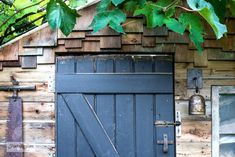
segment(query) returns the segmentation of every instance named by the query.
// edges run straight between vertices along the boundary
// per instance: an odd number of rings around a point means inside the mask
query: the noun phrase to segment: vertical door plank
[[[76,133],[77,137],[76,136],[77,140],[77,157],[93,157],[95,156],[93,151],[87,140],[84,135],[84,133],[82,133],[82,131],[79,125],[77,125],[77,135]],[[86,97],[88,101],[92,106],[93,110],[94,108],[95,103],[94,100],[94,95],[87,95],[84,97]]]
[[[131,56],[130,57],[126,56],[124,57],[120,57],[116,58],[115,63],[115,69],[116,73],[128,73],[133,71],[133,62]]]
[[[157,59],[160,57],[155,57],[155,62],[154,60],[155,64],[155,72],[167,72],[172,73],[173,71],[173,65],[172,67],[173,63],[172,60],[169,60],[169,57],[164,58],[160,59]]]
[[[91,147],[89,145],[86,139],[83,134],[79,125],[76,125],[76,129],[77,129],[76,135],[75,138],[76,136],[77,146],[76,150],[77,154],[76,157],[94,157],[94,154]]]
[[[79,73],[93,73],[94,71],[93,58],[91,57],[85,57],[81,56],[83,57],[79,56],[81,57],[76,58],[76,72]]]
[[[154,108],[153,101],[153,96],[151,95],[136,95],[136,146],[136,157],[142,157],[144,156],[153,157],[155,156],[154,147],[154,139],[153,135],[154,131],[154,123],[153,112]],[[152,58],[150,57],[140,57],[142,58],[137,58],[135,61],[135,73],[142,72],[152,72],[153,70],[153,65]]]
[[[134,116],[135,116],[134,111],[134,102],[133,95],[127,95],[123,94],[125,95],[116,95],[116,147],[121,157],[135,157],[135,126],[134,121],[135,123]],[[130,58],[124,57],[126,58],[120,58],[116,59],[115,66],[117,68],[114,70],[118,73],[123,73],[132,72],[133,70],[132,63],[133,63],[131,58]]]
[[[113,62],[114,62],[112,58],[110,57],[111,58],[103,57],[105,58],[100,57],[100,58],[96,60],[96,72],[99,73],[113,73],[113,66],[114,68]]]
[[[167,120],[165,121],[170,121],[174,120],[174,116],[173,105],[172,106],[173,102],[173,98],[172,94],[167,94],[163,95],[160,94],[156,95],[156,110],[157,108],[156,114],[160,116],[156,119]]]
[[[74,118],[71,113],[64,101],[60,95],[58,95],[58,99],[57,116],[57,157],[63,157],[67,156],[72,157],[77,157],[76,154],[76,139],[73,137],[76,137],[76,125],[74,119]]]
[[[57,153],[57,157],[63,157],[65,156],[76,157],[76,139],[74,138],[76,135],[76,125],[73,117],[70,111],[62,98],[61,94],[60,96],[59,94],[57,98],[58,99],[57,116]],[[64,59],[65,58],[58,58],[57,61],[57,73],[74,73],[74,58],[72,57]]]
[[[156,120],[170,121],[174,121],[174,116],[173,99],[173,95],[162,95],[158,94],[160,95],[156,95],[156,116]],[[174,129],[175,130],[173,126],[169,127],[159,127],[161,126],[155,128],[157,129],[156,133],[156,140],[163,140],[163,134],[167,134],[168,136],[168,140],[173,141],[175,141],[174,133]],[[161,144],[162,145],[157,144],[156,148],[157,154],[157,156],[164,157],[174,156],[175,152],[174,151],[174,145],[168,145],[169,149],[168,153],[164,153],[163,150],[163,145]]]
[[[81,129],[79,125],[77,125],[77,157],[94,157],[94,153],[93,153],[92,149],[88,143],[87,140],[81,130]],[[94,71],[93,60],[94,59],[90,57],[86,57],[80,56],[75,59],[76,73],[93,73]],[[92,95],[86,95],[86,97],[89,102],[92,106],[94,109],[94,96]]]
[[[141,58],[136,58],[135,63],[135,72],[152,72],[153,70],[153,66],[152,57],[139,57]]]
[[[67,58],[65,59],[61,57],[62,58],[57,58],[57,73],[58,73],[62,74],[61,73],[65,74],[66,72],[66,74],[70,73],[74,73],[75,71],[75,66],[74,57]]]
[[[134,110],[133,99],[133,95],[117,95],[116,98],[116,147],[121,157],[135,157],[135,142],[134,115],[133,108]]]
[[[76,120],[76,123],[78,123],[89,144],[90,144],[96,156],[101,157],[119,157],[119,155],[112,142],[104,128],[104,127],[89,102],[84,98],[82,94],[64,94],[63,97],[66,102],[66,103],[73,115]]]
[[[115,143],[115,107],[114,109],[115,104],[114,99],[114,95],[110,95],[112,94],[108,95],[97,95],[96,98],[96,112],[100,120],[113,143]],[[110,57],[103,57],[105,58],[100,57],[100,58],[96,60],[96,73],[113,73],[113,59]]]
[[[136,144],[137,152],[136,157],[154,157],[154,146],[155,148],[154,142],[153,131],[154,133],[153,108],[153,96],[151,95],[136,95]]]
[[[96,100],[96,109],[97,115],[99,118],[109,136],[109,137],[114,144],[115,142],[115,121],[114,104],[114,96],[112,95],[97,95]]]

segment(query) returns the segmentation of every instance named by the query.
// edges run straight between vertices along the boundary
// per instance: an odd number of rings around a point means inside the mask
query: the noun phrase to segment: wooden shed
[[[203,54],[199,55],[196,49],[190,41],[187,35],[181,36],[163,27],[151,30],[143,24],[143,19],[138,17],[128,17],[128,21],[135,21],[123,26],[126,34],[122,35],[108,28],[94,34],[89,27],[95,13],[95,4],[79,10],[81,16],[78,20],[73,32],[66,38],[59,30],[53,31],[45,24],[17,38],[2,46],[0,50],[0,86],[11,85],[10,76],[14,77],[22,85],[36,85],[36,91],[20,91],[19,95],[23,101],[23,123],[24,157],[52,157],[56,153],[58,157],[92,157],[96,156],[109,157],[115,156],[126,157],[219,157],[235,157],[235,151],[235,43],[235,19],[227,20],[228,30],[227,36],[217,41],[211,31],[205,37]],[[189,99],[194,93],[196,89],[190,89],[187,84],[190,69],[202,70],[202,87],[199,92],[206,99],[206,115],[189,115],[188,108]],[[4,157],[7,151],[7,145],[6,136],[7,132],[8,100],[12,93],[7,91],[0,91],[0,157]],[[158,126],[157,122],[173,122],[180,119],[182,124],[178,127],[170,126]]]

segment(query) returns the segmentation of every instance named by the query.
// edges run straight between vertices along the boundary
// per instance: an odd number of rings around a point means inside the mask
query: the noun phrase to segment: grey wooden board
[[[155,62],[155,66],[154,69],[155,67],[155,72],[172,72],[173,70],[173,65],[171,64],[173,64],[171,60],[162,59],[159,59],[154,61]]]
[[[123,57],[119,58],[119,59],[115,61],[115,71],[118,73],[128,73],[132,72],[134,67],[133,66],[133,62],[131,57]]]
[[[69,93],[73,92],[90,93],[173,93],[172,79],[172,75],[152,74],[57,74],[56,85],[56,91],[59,93]]]
[[[81,130],[80,126],[78,126],[80,130],[77,130],[77,134],[79,132],[80,134],[80,136],[77,135],[77,157],[85,157],[83,156],[90,157],[94,157],[94,153],[92,149],[84,135]],[[94,110],[95,108],[95,96],[93,95],[87,95],[85,96],[93,108]]]
[[[81,127],[77,125],[77,157],[93,157],[95,156],[92,150],[92,149],[87,141],[87,140],[82,132],[80,128]],[[76,57],[74,61],[75,71],[78,73],[82,73],[82,72],[86,73],[90,72],[88,73],[94,72],[93,65],[93,58],[85,57],[78,57],[76,60]],[[95,96],[93,95],[86,95],[86,97],[92,106],[94,110],[95,108]]]
[[[76,59],[75,63],[76,67],[76,72],[79,73],[90,73],[94,72],[94,69],[93,58],[85,57],[84,58],[78,57],[80,58]]]
[[[58,101],[57,114],[57,122],[58,120],[57,127],[57,150],[59,150],[59,152],[57,152],[57,157],[63,157],[67,156],[72,157],[76,157],[76,138],[73,137],[76,137],[76,127],[74,118],[65,103],[61,96],[59,94],[57,101]],[[66,150],[65,148],[66,145]]]
[[[153,124],[154,124],[154,120],[153,115],[154,117],[154,112],[153,95],[147,94],[141,95],[137,94],[136,96],[135,94],[135,99],[136,107],[135,106],[136,117],[136,157],[145,157],[143,156],[153,157],[155,156],[154,143],[154,130],[155,128]],[[142,58],[136,60],[135,65],[134,63],[135,68],[135,72],[154,72],[153,66],[153,62],[151,57],[147,57],[146,59],[142,59]]]
[[[33,69],[37,68],[37,56],[23,56],[22,59],[21,67],[24,69]]]
[[[174,121],[174,109],[172,103],[173,105],[173,99],[174,99],[172,94],[168,94],[166,95],[158,94],[160,95],[156,95],[155,99],[156,109],[156,116],[157,114],[156,120],[170,121]],[[156,139],[159,140],[163,140],[163,134],[167,134],[168,136],[168,140],[171,141],[175,141],[174,130],[175,130],[174,127],[156,127]],[[172,157],[176,154],[175,153],[174,145],[168,145],[169,149],[168,153],[163,153],[163,145],[161,144],[162,145],[157,144],[156,149],[157,147],[157,157],[167,157],[172,156]]]
[[[135,102],[133,94],[123,94],[121,95],[116,95],[116,144],[116,148],[121,156],[124,157],[135,157],[136,148],[135,141],[136,134],[135,133],[135,106],[134,102]],[[125,73],[133,71],[133,67],[132,63],[131,58],[127,57],[125,58],[121,58],[118,60],[116,60],[115,71],[121,73],[121,72]]]
[[[116,141],[116,147],[121,157],[134,157],[136,148],[135,147],[135,136],[136,138],[135,131],[135,123],[134,98],[133,100],[134,96],[132,95],[116,95]]]
[[[57,73],[61,73],[60,74],[64,73],[68,74],[69,73],[74,73],[75,71],[75,63],[74,58],[70,57],[71,58],[62,59],[64,58],[57,59]]]
[[[67,106],[70,110],[72,113],[73,117],[76,121],[76,122],[80,127],[87,140],[91,146],[97,157],[119,157],[119,155],[114,146],[99,118],[97,116],[95,112],[90,104],[82,94],[69,94],[67,95],[63,95],[64,101],[65,101]]]
[[[136,95],[136,150],[137,148],[136,157],[154,157],[154,135],[153,131],[154,132],[153,106],[153,96],[151,95]]]
[[[107,95],[103,94],[99,95],[100,94],[96,95],[96,112],[108,135],[112,142],[115,143],[115,107],[114,103],[115,103],[114,95]],[[96,73],[105,73],[109,72],[112,73],[113,71],[113,60],[108,58],[106,59],[98,58],[96,62]]]
[[[142,57],[140,58],[136,58],[135,61],[134,66],[135,72],[143,72],[147,73],[145,72],[151,72],[149,73],[153,72],[153,62],[152,57],[148,57],[143,59]]]
[[[59,154],[57,151],[57,157],[63,157],[65,156],[76,157],[76,132],[76,128],[75,121],[70,111],[67,107],[62,98],[61,95],[57,95],[57,105],[58,105],[56,109],[57,109],[57,126],[56,133],[57,139],[56,137],[57,145],[57,150],[59,150]],[[74,60],[70,58],[69,59],[63,60],[62,60],[59,62],[57,62],[57,72],[60,73],[74,72]],[[66,147],[66,149],[65,150],[65,145]],[[70,146],[71,147],[68,147],[66,146]]]

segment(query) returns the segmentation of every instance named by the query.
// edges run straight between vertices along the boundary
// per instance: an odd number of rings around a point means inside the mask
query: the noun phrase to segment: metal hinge
[[[48,92],[54,93],[55,91],[55,78],[54,74],[50,74],[52,75],[49,75],[48,80]]]
[[[175,127],[176,131],[176,136],[179,137],[181,136],[181,126],[182,125],[178,126]],[[180,111],[176,111],[176,116],[175,117],[176,121],[182,122],[181,121],[181,115]]]

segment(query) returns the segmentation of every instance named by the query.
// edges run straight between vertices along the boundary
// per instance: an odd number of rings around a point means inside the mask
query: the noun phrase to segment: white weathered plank
[[[46,82],[38,83],[31,82],[29,83],[23,83],[20,85],[36,85],[36,91],[21,91],[17,94],[25,101],[23,102],[54,102],[54,93],[48,92],[48,84]],[[0,101],[8,101],[9,97],[13,96],[12,95],[12,92],[0,91]],[[2,81],[0,84],[3,85]]]
[[[47,82],[50,75],[54,73],[55,73],[55,65],[39,65],[38,64],[37,69],[31,69],[13,68],[4,68],[2,72],[1,73],[1,77],[0,81],[3,82],[9,82],[10,80],[10,76],[12,76],[13,75],[17,81],[22,82]]]
[[[55,152],[55,144],[46,145],[42,144],[25,144],[24,147],[25,147],[24,152],[24,157],[53,157],[53,155]],[[5,144],[0,144],[0,157],[5,157],[5,154],[6,148]]]
[[[175,156],[180,157],[211,157],[211,143],[209,142],[195,142],[191,141],[193,142],[177,142],[176,151],[177,149],[177,155]]]
[[[23,102],[23,117],[24,121],[27,120],[55,120],[55,114],[54,112],[55,108],[55,104],[53,103],[48,103],[41,101],[43,102]],[[0,120],[6,120],[8,115],[8,106],[9,102],[0,102]]]
[[[55,123],[25,123],[24,121],[23,126],[24,133],[23,131],[24,137],[24,143],[27,144],[54,144],[55,142]],[[0,143],[5,143],[6,141],[6,122],[4,123],[0,123]]]

